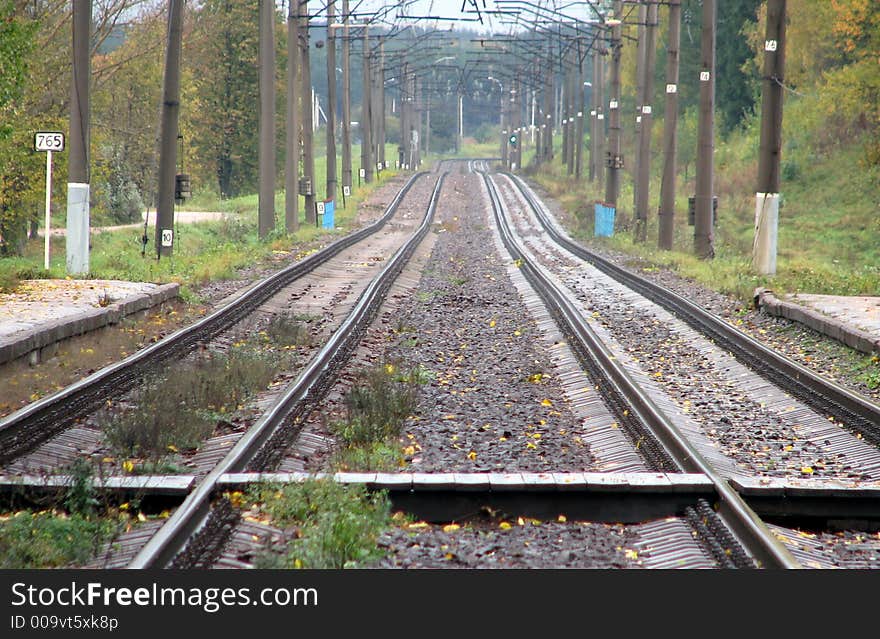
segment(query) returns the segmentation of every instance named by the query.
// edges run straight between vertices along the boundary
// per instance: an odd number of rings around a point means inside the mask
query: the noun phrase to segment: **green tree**
[[[38,24],[21,16],[12,0],[0,0],[0,124],[0,203],[0,255],[18,254],[22,251],[27,232],[28,217],[34,217],[25,213],[37,187],[35,177],[39,175],[39,158],[33,153],[31,137],[19,126],[24,116],[20,106],[21,98],[29,72],[28,64],[33,48],[33,37]]]
[[[242,193],[256,191],[258,178],[257,153],[258,135],[258,3],[236,0],[206,0],[195,13],[193,29],[186,56],[191,66],[192,82],[187,93],[186,120],[191,126],[190,140],[192,151],[214,167],[220,197],[233,197]]]

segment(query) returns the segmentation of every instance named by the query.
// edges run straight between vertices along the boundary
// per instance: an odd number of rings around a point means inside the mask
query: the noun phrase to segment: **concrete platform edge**
[[[23,332],[7,341],[0,341],[0,365],[10,362],[68,338],[78,336],[118,322],[127,315],[153,307],[178,296],[179,292],[179,283],[160,284],[153,292],[132,296],[103,308],[96,308],[71,317],[49,322],[32,331]]]
[[[773,315],[783,317],[805,325],[854,349],[867,354],[880,353],[880,339],[866,332],[814,310],[786,301],[778,299],[770,290],[762,288],[756,288],[754,296],[755,307]]]

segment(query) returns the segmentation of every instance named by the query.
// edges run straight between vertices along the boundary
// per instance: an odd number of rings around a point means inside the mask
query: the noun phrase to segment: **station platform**
[[[797,293],[778,298],[771,290],[760,288],[755,290],[755,304],[765,312],[784,317],[811,327],[818,332],[833,338],[861,352],[880,354],[880,297],[864,296],[839,296]]]
[[[40,361],[41,353],[59,342],[118,322],[127,315],[153,307],[178,296],[179,283],[157,284],[110,280],[48,279],[23,281],[15,293],[0,293],[0,365],[26,356],[34,364]]]

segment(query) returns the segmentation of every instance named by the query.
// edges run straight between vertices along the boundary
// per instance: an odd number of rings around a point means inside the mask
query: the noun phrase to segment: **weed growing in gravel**
[[[158,461],[171,452],[195,449],[212,431],[216,422],[216,415],[233,411],[253,393],[266,387],[274,377],[278,360],[276,353],[259,350],[247,344],[236,344],[226,354],[212,353],[197,360],[171,369],[166,376],[147,383],[133,394],[132,407],[122,411],[105,410],[98,417],[106,442],[117,456],[144,458],[156,468]]]
[[[314,319],[309,317],[305,319],[301,316],[284,312],[273,317],[261,333],[273,345],[277,347],[302,346],[311,345],[312,337],[305,323]]]
[[[416,406],[419,385],[425,382],[425,372],[422,368],[402,369],[398,364],[387,362],[361,372],[345,400],[347,419],[332,426],[333,433],[350,446],[355,446],[385,441],[399,436],[403,422]]]
[[[332,460],[333,468],[341,472],[396,472],[404,465],[405,459],[400,447],[393,442],[374,442],[369,444],[341,447],[335,453]]]
[[[264,485],[253,488],[247,498],[260,512],[269,515],[272,525],[285,529],[296,528],[295,538],[281,551],[269,549],[257,559],[257,568],[282,568],[337,569],[354,567],[383,556],[376,543],[379,536],[391,524],[390,503],[385,492],[368,493],[364,486],[338,484],[330,479],[309,479],[302,483],[283,486]]]
[[[331,424],[330,429],[341,444],[330,463],[339,471],[396,471],[404,462],[402,451],[397,443],[404,421],[414,410],[417,402],[419,387],[429,382],[433,375],[429,370],[421,366],[406,368],[397,363],[387,362],[361,372],[345,399],[347,414],[346,420]]]

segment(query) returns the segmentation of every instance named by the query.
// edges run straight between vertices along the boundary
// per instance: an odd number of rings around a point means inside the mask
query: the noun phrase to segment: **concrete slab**
[[[22,282],[15,293],[0,293],[0,364],[28,355],[64,339],[83,334],[120,321],[125,316],[155,306],[179,295],[178,283],[160,284],[111,280],[61,279],[55,280],[27,280]]]
[[[759,287],[755,292],[755,304],[765,312],[801,323],[864,353],[880,353],[880,297],[866,296],[837,296],[799,293],[777,298],[772,291]]]

